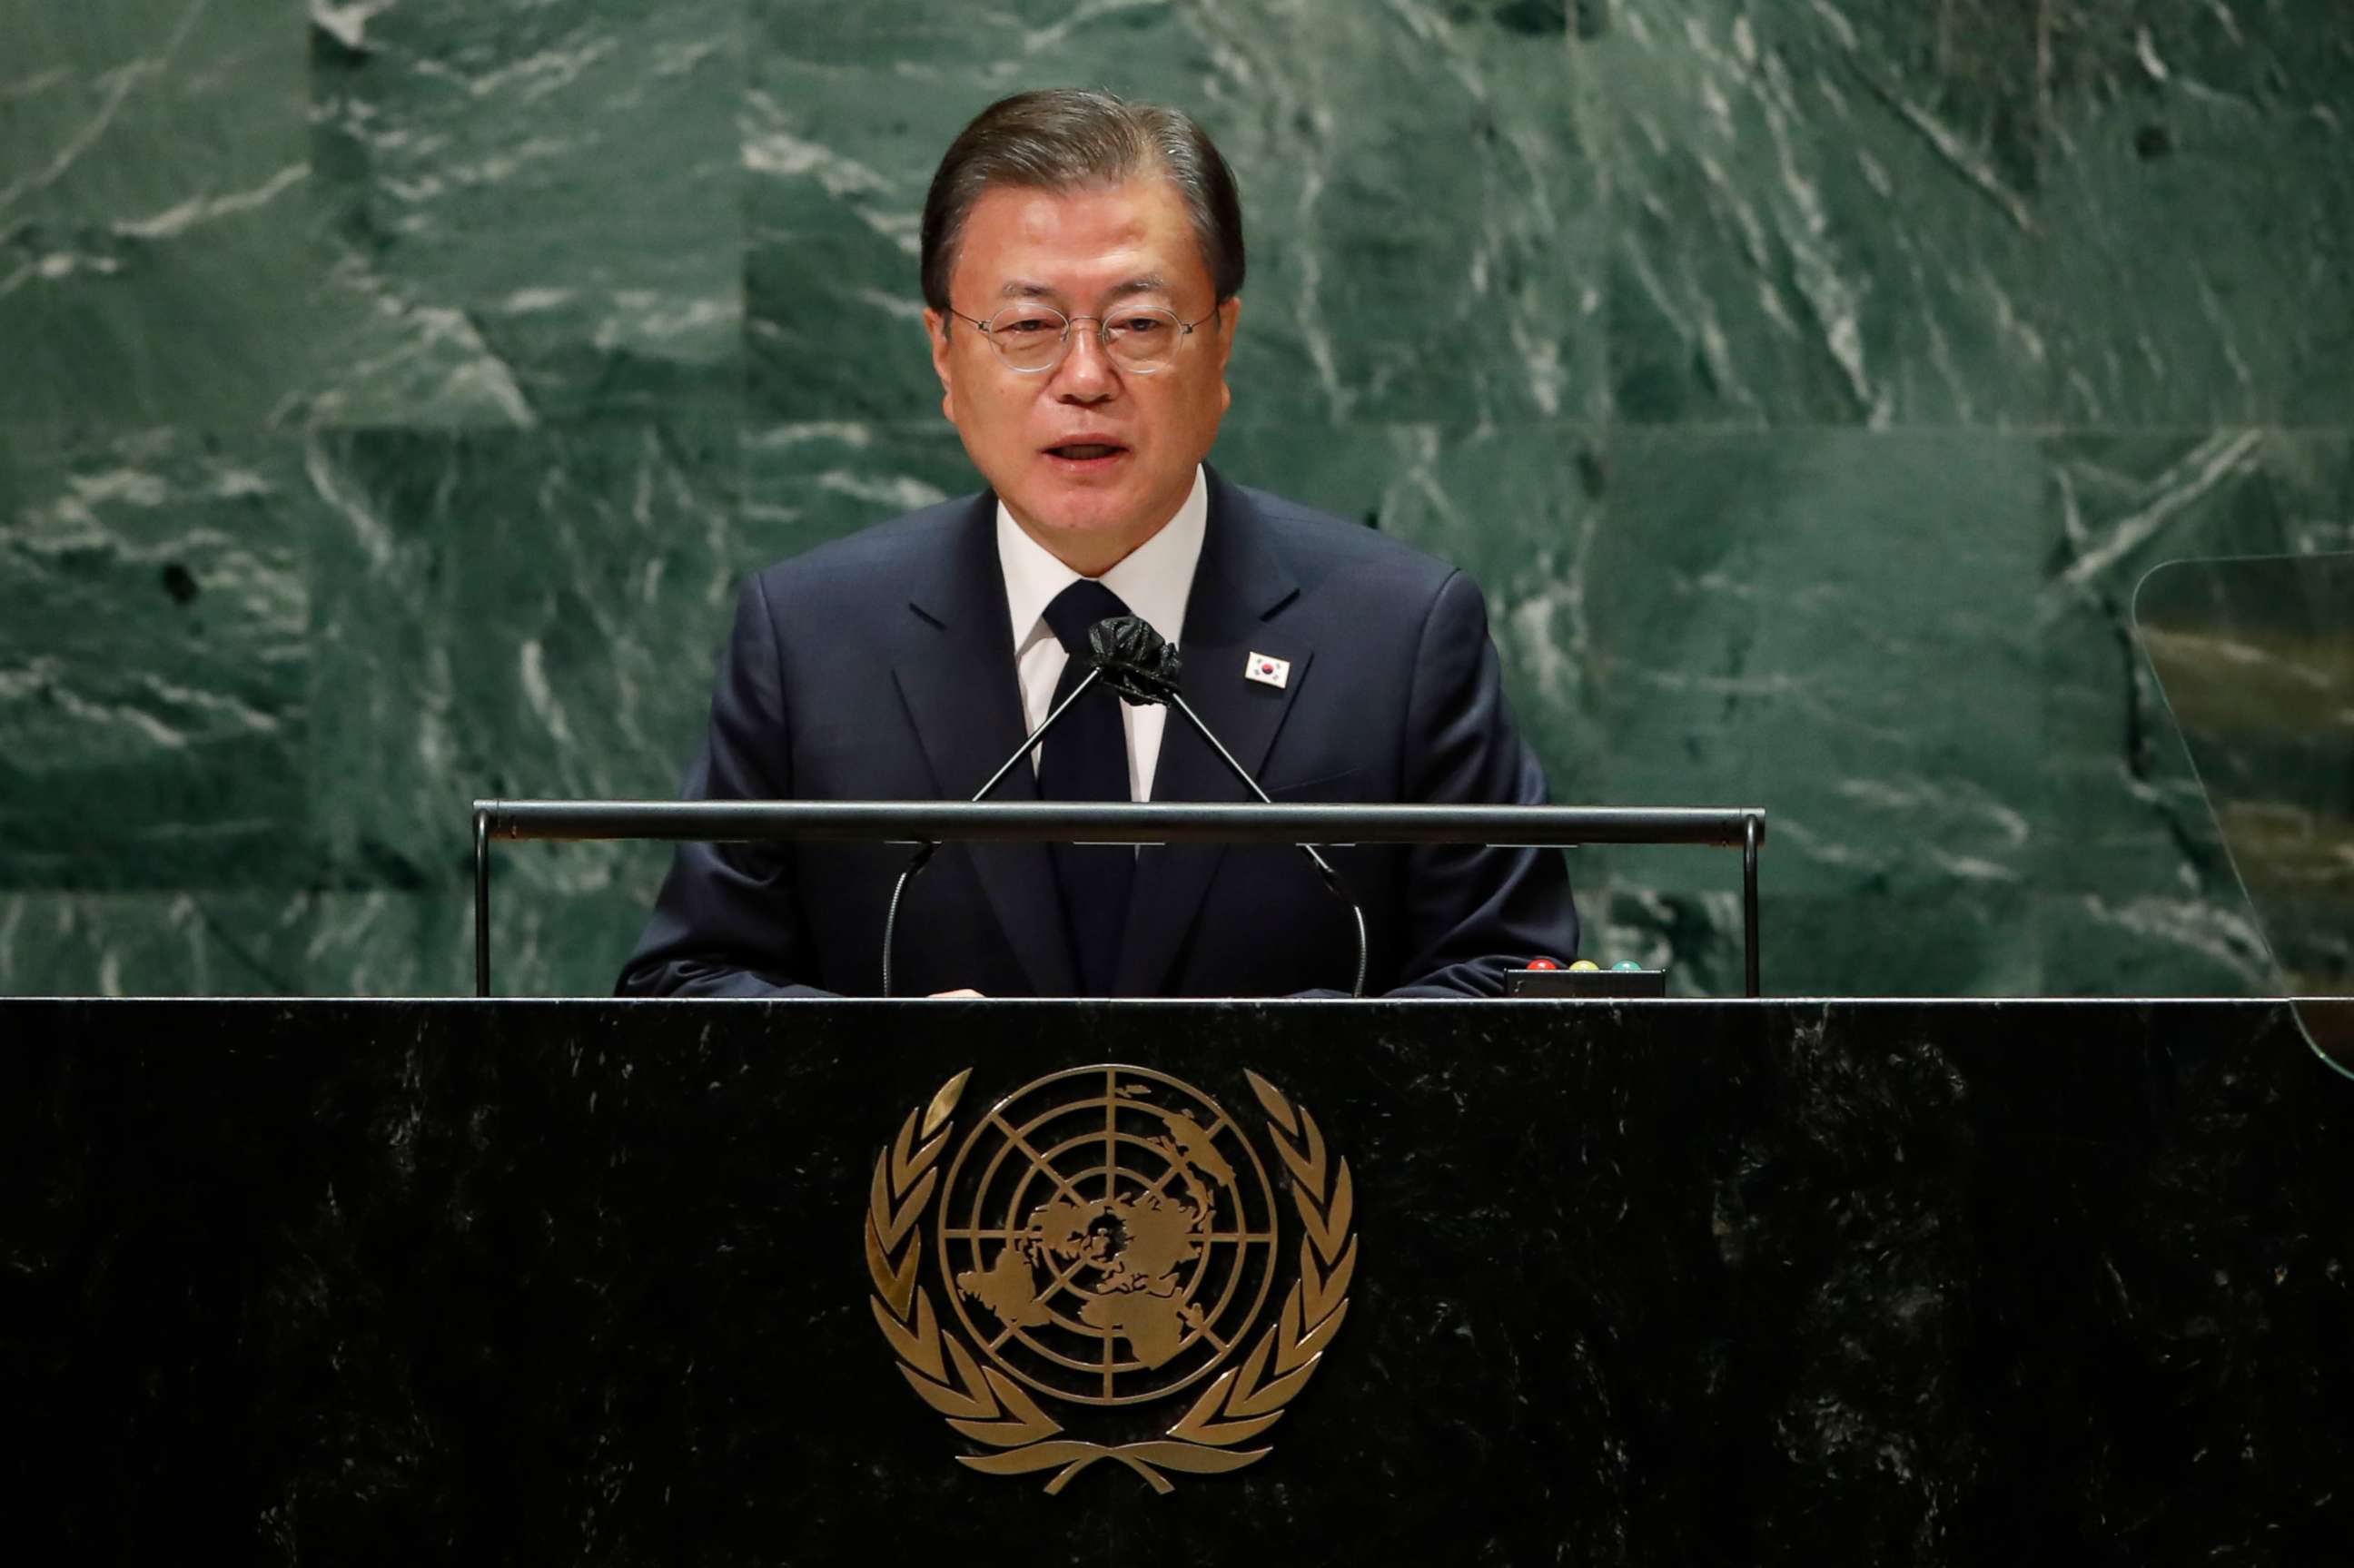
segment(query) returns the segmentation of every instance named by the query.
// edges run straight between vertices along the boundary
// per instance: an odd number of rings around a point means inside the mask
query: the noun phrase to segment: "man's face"
[[[1156,533],[1183,503],[1231,399],[1225,375],[1240,302],[1231,299],[1178,344],[1172,362],[1151,375],[1122,367],[1106,355],[1094,317],[1157,306],[1192,323],[1211,313],[1214,288],[1182,203],[1166,179],[1148,175],[1111,188],[1061,193],[1001,187],[984,193],[967,217],[951,276],[950,303],[958,313],[986,322],[1010,304],[1035,302],[1077,318],[1064,359],[1050,371],[1024,374],[1005,364],[978,328],[927,310],[935,366],[944,388],[943,407],[974,463],[1024,531],[1077,571],[1097,576]]]

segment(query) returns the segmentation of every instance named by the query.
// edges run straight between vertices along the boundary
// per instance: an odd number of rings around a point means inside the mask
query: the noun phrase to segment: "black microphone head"
[[[1175,693],[1182,666],[1177,648],[1166,641],[1143,618],[1122,615],[1097,621],[1089,630],[1090,661],[1103,683],[1131,706],[1163,704]]]

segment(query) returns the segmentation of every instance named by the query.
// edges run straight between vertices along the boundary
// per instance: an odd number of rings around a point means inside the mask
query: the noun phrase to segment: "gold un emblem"
[[[1284,1204],[1249,1131],[1208,1096],[1176,1078],[1140,1067],[1103,1065],[1055,1073],[1013,1092],[974,1120],[946,1161],[970,1068],[910,1113],[875,1164],[864,1231],[875,1317],[915,1393],[981,1451],[958,1455],[960,1464],[995,1475],[1054,1472],[1044,1489],[1053,1495],[1098,1459],[1119,1462],[1163,1495],[1174,1489],[1165,1472],[1213,1473],[1241,1469],[1272,1451],[1255,1446],[1311,1375],[1344,1317],[1356,1254],[1348,1162],[1331,1159],[1315,1119],[1257,1075],[1247,1073],[1300,1234],[1288,1254]],[[1259,1327],[1287,1261],[1297,1265],[1278,1316]]]

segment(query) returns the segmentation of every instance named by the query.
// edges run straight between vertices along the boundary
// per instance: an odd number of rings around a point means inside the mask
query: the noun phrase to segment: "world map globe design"
[[[1268,1175],[1246,1131],[1210,1097],[1172,1076],[1134,1066],[1087,1066],[1044,1077],[1005,1097],[973,1128],[949,1167],[938,1213],[938,1249],[947,1296],[971,1341],[998,1366],[1034,1390],[1090,1404],[1129,1404],[1162,1397],[1208,1374],[1243,1341],[1264,1308],[1275,1271],[1278,1210]]]

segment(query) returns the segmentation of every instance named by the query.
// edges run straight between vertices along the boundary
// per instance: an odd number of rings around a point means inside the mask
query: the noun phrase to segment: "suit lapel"
[[[893,673],[933,776],[938,799],[969,800],[1026,732],[1012,651],[1004,586],[994,537],[995,498],[984,493],[950,548],[911,589],[908,606],[910,626]],[[964,844],[1016,959],[1039,996],[1073,995],[1077,983],[1048,853],[1044,844]],[[1035,777],[1027,766],[1016,766],[991,798],[1036,801]]]
[[[1246,768],[1257,777],[1312,662],[1314,649],[1267,622],[1298,592],[1298,585],[1270,548],[1265,524],[1248,498],[1212,471],[1207,530],[1187,606],[1182,652],[1182,689],[1189,705]],[[1169,845],[1142,850],[1124,938],[1116,995],[1156,994],[1226,852],[1224,845]],[[1156,800],[1243,801],[1255,799],[1173,707],[1167,715],[1152,789]],[[1290,661],[1289,679],[1279,688],[1245,679],[1245,660],[1255,652]]]

